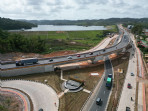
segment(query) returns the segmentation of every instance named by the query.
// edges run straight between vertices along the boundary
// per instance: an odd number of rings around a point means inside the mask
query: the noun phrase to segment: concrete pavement
[[[145,96],[145,84],[143,82],[139,82],[139,86],[138,89],[139,87],[138,92],[138,111],[146,111],[146,104],[145,99],[146,101]],[[130,37],[132,38],[134,45],[136,51],[137,51],[138,65],[139,73],[138,77],[141,77],[143,80],[145,78],[144,73],[143,63],[142,60],[141,53],[139,49],[136,45],[136,41],[133,34],[130,33]]]
[[[11,80],[9,81],[2,81],[2,87],[9,87],[21,90],[28,94],[30,97],[33,103],[33,105],[34,111],[38,111],[41,107],[44,111],[58,111],[59,104],[59,100],[57,95],[55,91],[50,87],[46,85],[40,83],[28,81],[20,80]],[[56,106],[55,104],[56,102]]]
[[[128,67],[128,68],[125,80],[122,91],[118,107],[117,111],[125,111],[126,109],[126,107],[130,107],[131,111],[134,111],[135,105],[136,88],[136,84],[137,70],[137,58],[135,53],[131,48],[130,53],[131,51],[130,56]],[[132,87],[131,89],[127,88],[127,84],[130,83]],[[131,76],[131,72],[134,73],[134,76]],[[132,55],[133,53],[134,55],[134,56]],[[130,99],[132,98],[133,100]]]

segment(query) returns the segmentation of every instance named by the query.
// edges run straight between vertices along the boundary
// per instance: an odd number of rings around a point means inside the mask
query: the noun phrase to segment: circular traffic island
[[[61,89],[69,89],[68,93],[69,92],[77,92],[82,90],[83,88],[84,82],[77,81],[73,80],[67,80],[69,81],[65,81],[62,86],[64,87]]]

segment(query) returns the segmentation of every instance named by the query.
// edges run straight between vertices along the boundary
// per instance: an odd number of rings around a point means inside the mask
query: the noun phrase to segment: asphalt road
[[[105,111],[105,110],[109,96],[111,89],[106,88],[106,81],[108,74],[113,74],[112,67],[111,63],[108,57],[106,55],[105,60],[105,77],[104,75],[105,80],[103,81],[101,86],[97,93],[98,93],[94,101],[93,100],[93,105],[91,107],[89,111]],[[103,102],[102,101],[102,105],[96,105],[96,100],[97,98],[101,98]]]
[[[80,54],[81,56],[82,57],[77,57],[77,54],[71,55],[72,59],[68,59],[67,57],[69,56],[54,57],[52,58],[53,60],[53,62],[49,62],[49,59],[45,60],[39,60],[38,64],[46,64],[60,62],[64,62],[74,60],[83,59],[87,57],[99,56],[97,55],[108,53],[114,51],[118,49],[120,49],[126,46],[127,46],[129,39],[126,34],[125,36],[124,34],[124,36],[119,44],[116,45],[109,48],[106,48],[104,52],[103,49],[96,51],[93,52],[93,55],[91,55],[88,53],[84,53]],[[1,69],[14,68],[16,67],[15,63],[11,64],[7,64],[1,65]],[[20,67],[19,65],[18,67]]]

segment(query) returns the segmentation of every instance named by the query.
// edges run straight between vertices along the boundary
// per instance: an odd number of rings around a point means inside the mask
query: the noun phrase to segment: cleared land
[[[128,66],[129,60],[129,53],[125,54],[124,56],[117,58],[119,59],[112,60],[112,62],[114,69],[114,76],[113,89],[110,99],[109,104],[107,110],[108,111],[115,111],[117,107],[120,97],[120,96],[124,82],[124,78],[125,79]],[[118,73],[118,68],[123,69],[123,73],[121,74]]]

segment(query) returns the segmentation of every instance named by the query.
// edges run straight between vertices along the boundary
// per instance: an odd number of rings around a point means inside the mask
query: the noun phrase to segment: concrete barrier
[[[3,70],[0,72],[0,76],[3,77],[9,77],[22,75],[33,74],[38,73],[42,73],[47,72],[54,71],[54,69],[53,65],[43,65],[45,66],[42,65],[40,66],[30,67],[16,68],[18,69],[8,70]]]

